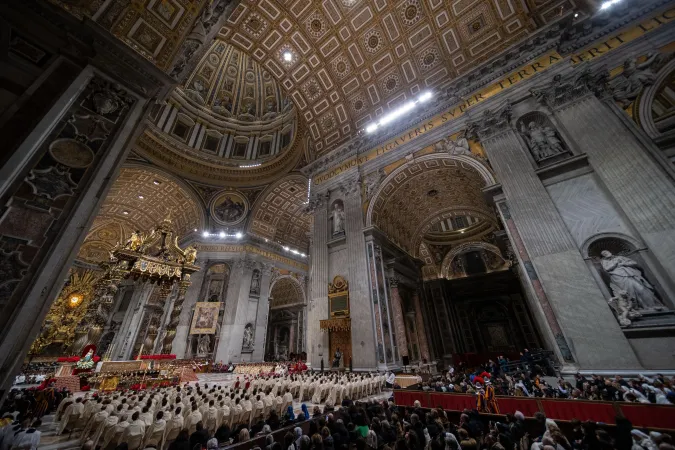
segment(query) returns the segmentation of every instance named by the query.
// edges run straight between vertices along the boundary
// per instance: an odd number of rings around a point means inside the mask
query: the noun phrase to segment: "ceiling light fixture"
[[[193,231],[196,232],[199,230],[196,228],[194,228]]]
[[[140,199],[143,199],[146,198],[142,195],[138,195],[139,200]]]
[[[128,215],[129,213],[129,211],[126,211],[126,210],[122,212],[124,215]]]
[[[204,231],[202,234],[203,238],[204,236],[205,238],[210,236],[210,233],[208,231]]]
[[[219,234],[220,239],[221,238],[225,238],[226,237],[226,233],[223,231],[222,230]]]
[[[618,3],[620,3],[621,0],[607,0],[601,4],[600,9],[601,10],[605,10]]]
[[[575,13],[574,16],[576,19],[579,15],[579,13]]]
[[[415,108],[419,104],[424,103],[433,98],[433,93],[429,91],[425,91],[415,100],[407,102],[398,108],[380,118],[378,122],[369,124],[364,130],[368,133],[372,133],[378,129],[378,128],[391,122]]]
[[[244,235],[240,232],[237,232],[235,235],[235,236],[237,239],[241,239],[243,236]]]
[[[153,183],[155,185],[159,185],[161,184],[160,181],[156,180],[154,180]]]
[[[283,55],[284,60],[287,62],[291,62],[293,58],[292,52],[286,51]]]

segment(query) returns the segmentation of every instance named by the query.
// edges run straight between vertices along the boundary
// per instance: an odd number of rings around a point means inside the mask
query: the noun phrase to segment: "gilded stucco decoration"
[[[414,159],[390,174],[381,187],[369,206],[367,222],[378,227],[392,240],[413,256],[419,257],[420,243],[436,222],[457,215],[477,217],[494,227],[494,214],[485,201],[481,189],[486,186],[485,173],[481,174],[475,167],[461,160],[447,157],[437,159],[432,155],[422,158]],[[433,262],[430,254],[423,259]]]
[[[537,2],[529,13],[522,2],[511,0],[465,0],[452,2],[408,0],[401,2],[388,2],[381,0],[362,0],[317,3],[307,2],[284,3],[278,0],[267,0],[259,2],[242,2],[236,7],[218,35],[250,55],[272,74],[288,92],[306,123],[311,137],[312,158],[322,155],[352,136],[367,123],[396,105],[426,89],[441,85],[467,72],[483,61],[534,31],[537,25],[528,15],[541,11],[565,11],[573,6],[573,2],[560,0]],[[538,23],[557,18],[544,13]]]
[[[94,298],[95,287],[100,275],[92,271],[72,271],[69,280],[50,309],[44,321],[38,337],[33,343],[29,352],[32,356],[43,352],[49,347],[54,347],[54,355],[61,355],[66,354],[73,344],[81,321],[87,312],[89,304]]]
[[[270,295],[270,308],[278,308],[298,305],[299,304],[304,304],[304,296],[303,291],[298,281],[291,277],[284,277],[276,281],[272,287]]]

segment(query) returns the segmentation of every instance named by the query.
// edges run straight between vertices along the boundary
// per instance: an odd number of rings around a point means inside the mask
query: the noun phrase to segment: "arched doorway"
[[[269,361],[278,360],[288,360],[291,356],[304,353],[305,349],[305,296],[300,282],[292,276],[282,276],[276,280],[272,286],[270,296],[270,306],[266,340],[265,345],[265,359]]]
[[[371,282],[377,306],[374,323],[380,367],[422,364],[432,360],[446,364],[461,361],[482,362],[502,354],[516,358],[523,348],[538,348],[542,344],[530,314],[519,278],[510,258],[510,244],[492,205],[485,200],[482,189],[495,183],[491,170],[476,142],[469,142],[471,154],[456,155],[433,153],[411,159],[390,172],[375,193],[368,207],[366,225],[381,231],[366,237]]]

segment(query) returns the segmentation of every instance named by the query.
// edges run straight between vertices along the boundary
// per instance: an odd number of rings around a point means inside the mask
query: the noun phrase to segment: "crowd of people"
[[[48,363],[50,362],[40,363],[31,362],[23,365],[20,374],[16,376],[13,385],[19,385],[40,384],[46,379],[53,377],[59,366],[56,362]]]
[[[486,365],[472,369],[456,369],[452,368],[441,375],[430,378],[419,386],[423,390],[475,394],[480,397],[511,396],[592,400],[617,401],[663,404],[675,404],[675,376],[670,378],[657,374],[652,377],[642,376],[632,379],[625,379],[621,376],[607,377],[599,375],[584,376],[576,373],[574,383],[559,377],[555,385],[548,383],[541,368],[535,364],[530,370],[520,370],[512,374],[506,374],[499,370],[500,366],[491,361]]]

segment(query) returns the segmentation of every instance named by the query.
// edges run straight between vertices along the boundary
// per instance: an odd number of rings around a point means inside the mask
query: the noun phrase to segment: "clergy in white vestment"
[[[192,405],[192,411],[185,420],[185,427],[188,431],[190,435],[196,431],[196,426],[198,422],[202,421],[202,415],[198,408],[196,403]]]
[[[84,406],[82,402],[82,398],[77,398],[75,402],[66,407],[63,413],[59,427],[56,434],[61,435],[68,425],[73,426],[75,422],[80,418],[84,411]]]
[[[120,439],[120,443],[127,443],[129,450],[138,450],[142,448],[142,442],[145,436],[146,426],[144,422],[140,419],[140,415],[138,412],[134,412],[131,423],[125,429]]]
[[[144,440],[141,448],[152,447],[159,449],[163,447],[165,433],[166,427],[166,420],[164,419],[164,415],[162,411],[158,411],[156,415],[155,421],[150,425],[146,431]]]

